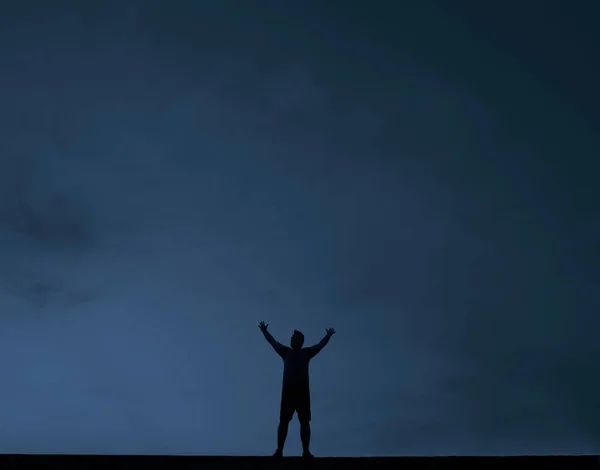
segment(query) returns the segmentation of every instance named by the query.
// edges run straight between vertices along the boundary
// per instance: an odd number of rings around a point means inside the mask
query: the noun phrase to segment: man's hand
[[[259,328],[263,333],[267,331],[269,325],[267,323],[266,325],[264,321],[261,321],[258,326],[259,326]]]
[[[327,328],[326,331],[326,335],[330,337],[337,332],[336,331],[334,328]]]

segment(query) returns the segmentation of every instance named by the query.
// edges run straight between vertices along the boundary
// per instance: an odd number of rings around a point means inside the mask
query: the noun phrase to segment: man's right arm
[[[279,355],[283,358],[287,352],[288,348],[277,341],[275,339],[267,330],[269,324],[265,325],[262,321],[259,326],[265,338],[277,353]]]

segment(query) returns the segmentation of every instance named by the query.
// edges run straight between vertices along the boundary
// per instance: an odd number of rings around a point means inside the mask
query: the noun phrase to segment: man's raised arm
[[[282,357],[284,357],[288,349],[287,347],[276,341],[274,337],[268,332],[268,325],[263,320],[259,324],[259,328],[262,332],[265,338],[277,353]]]
[[[326,334],[322,340],[317,344],[313,346],[306,348],[309,353],[309,357],[312,358],[318,354],[328,343],[331,337],[336,331],[332,328],[326,329]]]

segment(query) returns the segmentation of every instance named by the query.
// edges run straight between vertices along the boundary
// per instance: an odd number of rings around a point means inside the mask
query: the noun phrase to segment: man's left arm
[[[326,346],[333,335],[336,331],[332,328],[328,328],[325,335],[321,341],[317,344],[306,348],[308,350],[309,356],[311,359],[315,356]]]

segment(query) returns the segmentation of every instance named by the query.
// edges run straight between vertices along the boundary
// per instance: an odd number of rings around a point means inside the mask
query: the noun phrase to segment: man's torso
[[[289,348],[283,358],[284,363],[283,386],[307,388],[309,387],[309,365],[310,359],[308,351],[305,349],[293,349]]]

